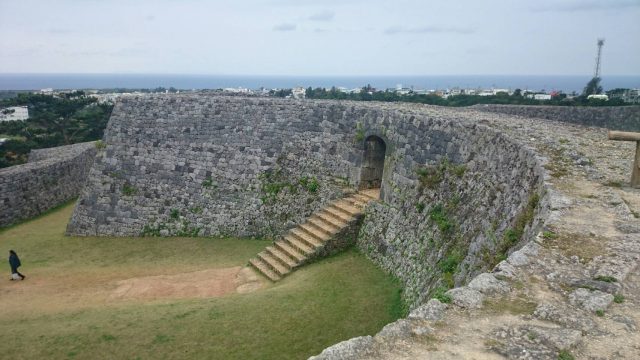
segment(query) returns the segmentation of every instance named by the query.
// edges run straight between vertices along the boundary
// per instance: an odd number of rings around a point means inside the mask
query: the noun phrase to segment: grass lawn
[[[373,334],[401,315],[400,287],[393,279],[382,272],[354,249],[302,268],[280,282],[246,294],[235,293],[215,298],[159,299],[152,300],[114,299],[109,296],[120,280],[147,276],[179,274],[209,269],[242,266],[269,243],[261,240],[196,238],[93,238],[65,237],[63,233],[73,207],[69,205],[34,220],[0,231],[0,249],[5,255],[5,276],[0,278],[0,352],[2,358],[29,359],[161,359],[182,358],[205,359],[300,359],[316,354],[329,345],[356,336]],[[20,270],[28,277],[25,281],[9,281],[8,249],[15,249],[24,263]]]

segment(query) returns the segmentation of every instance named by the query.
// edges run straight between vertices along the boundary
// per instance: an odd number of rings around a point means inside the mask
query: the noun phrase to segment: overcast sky
[[[0,0],[0,73],[168,73],[248,75],[441,75],[464,74],[583,75],[593,73],[597,37],[605,38],[602,72],[608,75],[640,75],[640,0],[545,0],[527,1],[505,0],[417,1],[393,0],[266,0],[209,1],[204,0]]]

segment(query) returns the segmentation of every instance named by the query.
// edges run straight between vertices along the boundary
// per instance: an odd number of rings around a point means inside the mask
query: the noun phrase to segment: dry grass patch
[[[535,310],[537,306],[537,303],[528,300],[520,297],[514,298],[501,298],[495,299],[485,300],[484,305],[484,310],[490,313],[497,314],[501,314],[508,313],[514,315],[531,315]]]
[[[550,249],[558,249],[564,256],[568,257],[577,256],[582,263],[587,263],[597,256],[603,256],[607,255],[606,243],[607,241],[606,237],[596,236],[591,236],[583,234],[573,233],[556,233],[554,238],[545,239],[544,246]]]

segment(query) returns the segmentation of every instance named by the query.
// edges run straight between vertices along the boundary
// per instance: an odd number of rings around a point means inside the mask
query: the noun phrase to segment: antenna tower
[[[594,75],[594,78],[600,78],[601,60],[602,46],[603,48],[604,43],[604,39],[598,39],[597,44],[598,48],[596,60]]]

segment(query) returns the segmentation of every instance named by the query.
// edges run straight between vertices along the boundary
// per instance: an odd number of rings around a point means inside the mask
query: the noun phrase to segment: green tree
[[[584,89],[583,92],[583,96],[588,96],[594,94],[600,94],[603,92],[603,88],[600,84],[601,78],[597,77],[593,77],[587,84]]]

